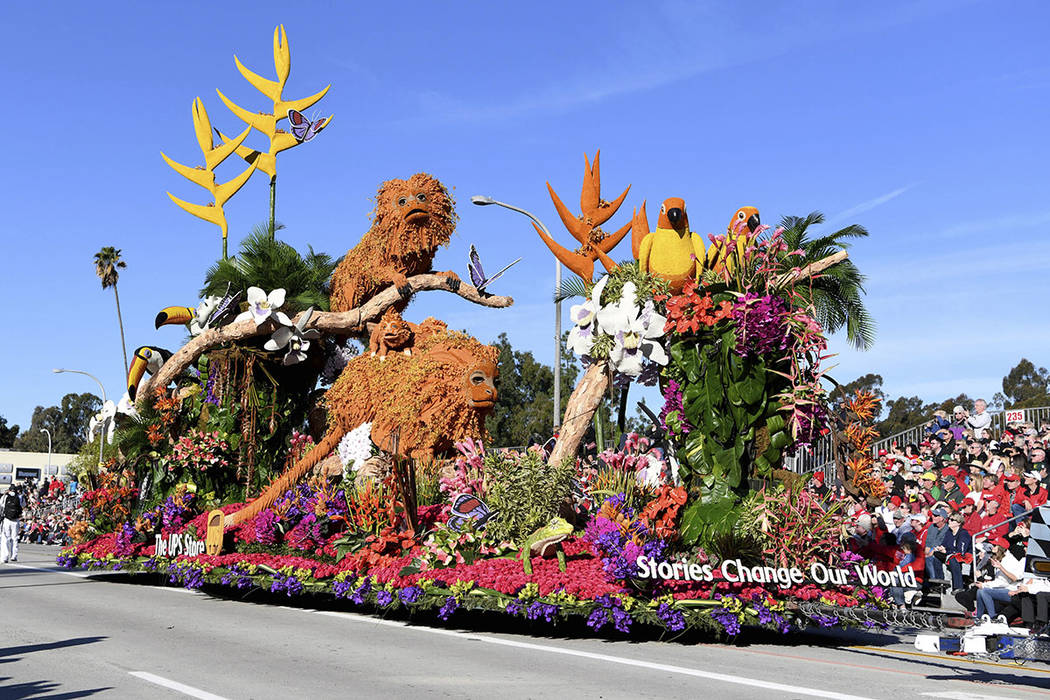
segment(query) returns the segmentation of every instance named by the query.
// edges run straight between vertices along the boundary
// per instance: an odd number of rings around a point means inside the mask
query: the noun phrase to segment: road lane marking
[[[949,691],[947,692],[933,692],[923,693],[922,696],[927,697],[944,698],[950,700],[1012,700],[1005,696],[971,693],[955,691]]]
[[[75,572],[58,569],[49,569],[31,566],[13,562],[9,562],[4,566],[12,566],[25,569],[48,573],[60,574],[84,579],[89,578],[89,574]]]
[[[202,700],[227,700],[226,698],[200,689],[146,672],[142,671],[133,671],[128,674],[154,684],[171,689],[183,694]]]
[[[394,627],[421,632],[453,637],[464,640],[576,657],[701,678],[717,681],[812,697],[831,698],[839,700],[863,700],[862,696],[858,696],[806,687],[789,685],[732,675],[705,671],[679,666],[657,663],[610,655],[531,643],[435,628],[411,626],[397,621],[383,620],[348,613],[281,606],[287,609],[304,611],[351,621]]]
[[[123,573],[119,570],[113,571],[102,571],[91,573],[82,573],[60,569],[50,569],[31,566],[17,563],[9,562],[7,565],[40,572],[66,575],[83,579],[95,579],[101,575]],[[135,584],[154,589],[196,595],[207,595],[198,590],[172,586]]]

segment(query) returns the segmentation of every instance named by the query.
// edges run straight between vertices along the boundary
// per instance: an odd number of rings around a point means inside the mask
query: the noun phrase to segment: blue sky
[[[470,206],[469,196],[484,193],[536,212],[567,243],[545,189],[548,179],[566,202],[576,202],[586,153],[602,150],[602,181],[610,198],[631,183],[631,194],[613,224],[623,224],[644,197],[653,210],[667,196],[685,197],[695,231],[721,232],[737,206],[755,204],[768,224],[783,215],[822,210],[833,224],[862,223],[872,234],[850,253],[869,278],[867,303],[879,326],[875,349],[857,354],[836,336],[837,378],[846,381],[871,370],[882,374],[888,394],[940,399],[962,392],[990,397],[1020,356],[1048,365],[1044,303],[1050,261],[1047,118],[1050,63],[1043,45],[1050,9],[1040,2],[987,2],[890,3],[396,3],[205,3],[15,4],[5,9],[5,41],[1,47],[10,126],[0,169],[5,215],[1,293],[13,322],[0,352],[0,415],[27,428],[34,405],[51,405],[69,391],[96,391],[88,378],[50,373],[58,365],[99,374],[114,398],[122,391],[120,343],[112,292],[101,290],[91,258],[104,244],[121,248],[128,264],[119,281],[129,352],[143,343],[175,348],[183,336],[178,328],[153,329],[153,317],[165,305],[194,305],[204,270],[221,252],[218,229],[175,208],[164,192],[202,203],[202,192],[164,165],[159,150],[186,164],[200,160],[189,114],[192,99],[202,96],[214,125],[231,132],[241,127],[214,94],[217,87],[238,103],[262,110],[265,102],[235,71],[233,54],[262,75],[272,75],[271,38],[274,25],[284,22],[292,49],[292,74],[285,95],[302,96],[333,84],[319,107],[336,119],[318,139],[279,158],[278,216],[288,243],[341,255],[365,232],[377,183],[424,169],[455,189],[461,221],[450,248],[439,253],[435,267],[465,274],[466,250],[475,242],[489,267],[524,258],[496,287],[517,300],[512,310],[487,310],[438,292],[418,298],[407,314],[413,321],[434,314],[489,341],[506,329],[514,345],[550,359],[552,257],[523,218],[509,211]],[[227,206],[232,245],[267,213],[267,180],[257,175]],[[221,172],[228,178],[241,168],[232,158]]]

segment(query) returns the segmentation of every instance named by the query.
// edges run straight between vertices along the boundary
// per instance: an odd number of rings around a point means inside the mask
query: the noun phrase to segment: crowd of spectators
[[[79,496],[76,492],[76,481],[67,483],[55,477],[43,480],[38,484],[28,484],[23,496],[24,504],[19,533],[19,541],[37,544],[58,545],[64,546],[70,543],[67,531],[75,521],[75,515]]]
[[[830,486],[821,472],[813,474],[808,487],[831,500],[842,500],[852,526],[850,548],[884,568],[915,572],[918,587],[896,587],[889,590],[898,607],[929,604],[928,594],[949,595],[976,617],[1002,615],[1008,621],[1019,613],[1019,601],[1024,595],[1050,591],[1050,579],[1024,574],[1024,561],[1029,538],[1032,510],[1047,503],[1050,483],[1046,457],[1050,439],[1050,424],[1012,423],[996,436],[984,400],[977,400],[973,414],[956,405],[950,415],[937,410],[919,444],[894,444],[878,451],[873,471],[885,484],[886,497],[879,503],[846,493],[841,485]]]

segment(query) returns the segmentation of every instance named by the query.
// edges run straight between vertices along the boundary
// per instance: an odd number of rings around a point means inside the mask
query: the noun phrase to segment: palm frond
[[[563,279],[560,287],[553,296],[556,303],[575,297],[588,298],[589,290],[585,281],[576,274],[566,279]]]
[[[311,306],[322,311],[329,310],[328,281],[337,263],[327,254],[315,252],[311,247],[304,257],[289,244],[270,238],[268,224],[260,224],[241,242],[239,254],[225,260],[219,260],[208,269],[205,276],[205,284],[201,291],[201,296],[222,294],[226,290],[246,292],[248,287],[257,286],[268,292],[283,287],[286,291],[285,312],[295,313]]]

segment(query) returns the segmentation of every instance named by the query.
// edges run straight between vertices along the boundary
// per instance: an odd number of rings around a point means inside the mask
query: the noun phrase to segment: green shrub
[[[487,532],[498,540],[505,540],[518,544],[558,514],[562,503],[569,495],[575,471],[571,459],[557,466],[548,466],[542,455],[535,451],[517,452],[488,451],[484,459],[484,476],[487,504],[500,514],[486,526]]]

